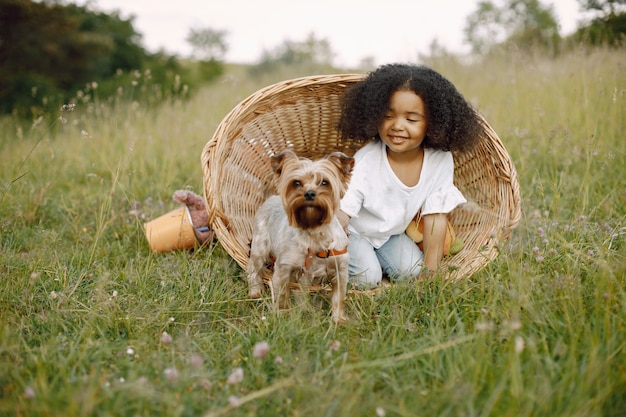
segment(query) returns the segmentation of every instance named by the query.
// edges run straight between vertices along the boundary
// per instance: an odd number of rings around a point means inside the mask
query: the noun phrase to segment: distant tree
[[[484,54],[494,45],[505,40],[506,35],[504,17],[502,10],[490,1],[479,1],[476,10],[468,16],[464,30],[466,42],[470,44],[472,51],[477,54]]]
[[[626,0],[578,0],[581,10],[591,13],[594,16],[591,21],[579,28],[572,38],[578,43],[582,42],[594,45],[607,45],[617,47],[622,47],[626,41]]]
[[[107,54],[101,56],[99,60],[92,64],[93,73],[100,77],[109,77],[113,75],[119,70],[128,71],[141,68],[148,55],[141,45],[141,35],[137,33],[133,25],[134,16],[127,20],[120,17],[119,12],[115,11],[110,14],[90,11],[73,5],[67,5],[67,12],[80,21],[78,32],[106,40],[112,44],[112,50]]]
[[[365,70],[373,70],[376,66],[376,60],[374,56],[366,56],[362,58],[361,59],[358,65],[358,68]]]
[[[186,40],[191,46],[200,59],[208,61],[213,60],[222,60],[228,49],[228,46],[225,39],[228,33],[222,30],[216,30],[209,28],[191,28],[187,36]]]
[[[98,96],[102,98],[118,94],[121,82],[127,82],[135,87],[139,79],[143,84],[140,90],[153,92],[152,103],[158,103],[159,99],[181,94],[187,91],[192,83],[187,67],[182,67],[176,58],[162,53],[150,54],[141,46],[141,35],[137,33],[133,26],[134,17],[126,19],[120,17],[119,12],[105,13],[92,8],[92,3],[88,2],[86,6],[80,6],[66,1],[0,0],[0,113],[14,112],[22,116],[36,117],[75,97],[78,91],[86,90],[91,86],[97,85]],[[221,73],[221,62],[214,60],[199,63],[200,75],[195,81],[203,81],[214,78]]]
[[[228,50],[228,46],[225,39],[228,33],[222,30],[216,30],[209,28],[191,28],[185,40],[192,46],[195,55],[198,60],[199,75],[202,80],[207,81],[215,78],[223,73],[224,69],[223,62],[223,58]]]
[[[587,11],[597,11],[603,16],[615,15],[620,13],[624,13],[624,11],[626,4],[626,0],[578,0],[581,9]]]
[[[331,64],[333,55],[327,39],[317,39],[313,33],[310,33],[305,41],[299,42],[286,40],[280,45],[272,51],[264,51],[264,59],[270,60],[287,65],[320,64],[319,65]]]
[[[140,67],[145,54],[137,42],[140,38],[133,28],[132,20],[123,20],[116,14],[109,15],[90,11],[85,8],[71,4],[66,6],[56,2],[36,2],[29,0],[0,0],[0,112],[11,111],[15,108],[43,109],[61,99],[64,93],[79,88],[88,82],[114,76],[118,69],[127,70]]]
[[[309,34],[305,41],[299,44],[295,44],[295,49],[299,51],[301,59],[304,61],[308,61],[320,65],[331,65],[334,58],[334,53],[327,39],[318,39],[313,32]]]
[[[304,41],[298,42],[286,40],[272,51],[263,50],[259,63],[252,67],[251,71],[253,75],[269,72],[279,67],[292,67],[307,68],[311,70],[324,67],[331,66],[334,56],[331,46],[327,39],[318,39],[314,33],[310,33]]]
[[[464,30],[466,41],[471,45],[473,53],[484,54],[495,45],[505,42],[515,43],[520,49],[528,49],[539,47],[544,49],[553,50],[559,40],[558,23],[552,6],[545,6],[538,0],[505,0],[499,5],[491,1],[487,0],[478,2],[476,11],[468,16]]]

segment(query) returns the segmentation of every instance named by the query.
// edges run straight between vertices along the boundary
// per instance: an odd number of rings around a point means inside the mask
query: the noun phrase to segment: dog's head
[[[306,229],[313,228],[330,223],[339,207],[340,201],[347,189],[355,159],[340,152],[334,152],[324,158],[314,161],[304,158],[300,158],[292,151],[288,150],[272,157],[272,162],[277,188],[280,195],[291,226]]]

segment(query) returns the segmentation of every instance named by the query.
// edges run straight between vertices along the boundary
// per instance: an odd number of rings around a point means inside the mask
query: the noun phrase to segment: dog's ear
[[[342,173],[345,177],[350,175],[354,165],[354,158],[348,156],[342,152],[332,152],[327,158],[336,166],[340,173]]]
[[[289,150],[285,150],[280,153],[275,155],[271,157],[272,168],[274,172],[279,177],[282,173],[283,168],[286,161],[293,158],[297,159],[296,155],[293,151]]]

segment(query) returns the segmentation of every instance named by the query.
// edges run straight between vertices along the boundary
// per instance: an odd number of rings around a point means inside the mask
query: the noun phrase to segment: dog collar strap
[[[315,253],[309,248],[307,256],[305,262],[305,268],[308,268],[311,264],[314,255],[320,258],[328,258],[332,256],[336,256],[344,254],[349,250],[347,246],[342,249],[335,249],[321,250]]]
[[[339,249],[335,249],[321,250],[316,253],[316,256],[320,258],[327,258],[332,256],[336,256],[344,254],[348,251],[348,247],[347,246],[342,249],[338,250]],[[309,251],[309,255],[311,253],[310,249]]]

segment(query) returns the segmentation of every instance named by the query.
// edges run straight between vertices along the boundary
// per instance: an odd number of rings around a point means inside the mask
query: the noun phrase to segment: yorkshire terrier
[[[272,166],[278,194],[268,198],[256,213],[249,262],[247,268],[250,298],[260,298],[263,287],[263,276],[273,271],[270,286],[274,304],[278,303],[280,309],[289,308],[289,283],[293,281],[305,286],[322,283],[326,279],[331,285],[331,305],[332,317],[335,323],[346,322],[345,301],[347,289],[349,256],[347,250],[349,239],[336,216],[341,199],[346,191],[355,159],[337,151],[316,161],[298,157],[293,151],[288,150],[272,157]]]

